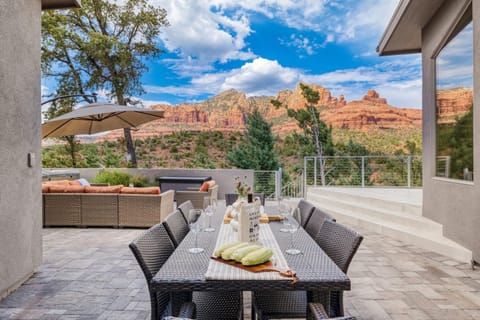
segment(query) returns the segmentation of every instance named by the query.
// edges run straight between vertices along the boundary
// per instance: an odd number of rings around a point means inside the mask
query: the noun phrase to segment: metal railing
[[[281,168],[277,171],[254,171],[254,177],[253,192],[258,193],[263,193],[266,199],[273,200],[278,198],[279,194],[279,190],[281,190],[282,172]]]
[[[282,187],[281,195],[282,197],[293,198],[303,198],[304,196],[304,180],[303,173],[296,176],[289,182]]]
[[[322,180],[325,181],[324,186],[357,186],[364,187],[373,186],[390,187],[394,186],[409,187],[422,187],[422,156],[330,156],[328,157],[304,157],[304,182],[305,186],[322,186]],[[324,178],[321,177],[321,172],[324,172]]]

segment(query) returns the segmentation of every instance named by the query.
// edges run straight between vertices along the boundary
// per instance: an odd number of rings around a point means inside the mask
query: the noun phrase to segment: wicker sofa
[[[78,226],[82,227],[93,226],[124,227],[150,227],[164,220],[167,215],[173,211],[174,195],[174,190],[169,190],[160,194],[134,194],[112,193],[43,193],[43,222],[44,226]]]

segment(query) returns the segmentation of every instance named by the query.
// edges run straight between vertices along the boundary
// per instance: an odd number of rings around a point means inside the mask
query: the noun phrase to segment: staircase
[[[471,251],[448,239],[443,236],[443,226],[440,224],[422,216],[422,189],[414,189],[354,188],[319,187],[308,187],[305,198],[329,213],[339,221],[361,226],[371,231],[390,236],[394,238],[417,246],[421,248],[441,254],[460,261],[470,263],[472,256]]]

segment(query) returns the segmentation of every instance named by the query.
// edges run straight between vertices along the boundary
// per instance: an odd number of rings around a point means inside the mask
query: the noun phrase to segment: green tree
[[[246,132],[244,136],[237,147],[233,148],[227,155],[227,160],[230,165],[243,169],[266,170],[278,170],[279,165],[274,150],[274,138],[271,131],[271,124],[265,121],[265,120],[257,108],[254,108],[253,112],[247,116],[246,127]]]
[[[284,105],[287,111],[288,116],[296,120],[298,125],[303,131],[304,137],[308,140],[313,141],[313,144],[316,156],[319,157],[320,173],[322,185],[326,184],[325,175],[326,177],[326,160],[324,156],[334,155],[334,146],[332,138],[332,128],[328,126],[320,118],[320,114],[317,106],[319,99],[319,92],[302,83],[299,84],[306,102],[303,108],[297,110],[289,108],[287,105]],[[281,102],[277,100],[272,100],[271,103],[277,108],[282,106]]]
[[[149,0],[126,0],[119,3],[106,0],[83,0],[81,9],[62,11],[47,11],[42,14],[42,68],[43,76],[54,78],[58,84],[57,92],[67,93],[82,94],[89,90],[106,90],[112,99],[121,105],[126,105],[130,101],[132,96],[140,94],[144,92],[140,82],[141,76],[148,70],[146,64],[147,59],[157,57],[163,52],[158,47],[156,41],[161,27],[168,26],[166,10],[149,5]],[[124,131],[128,158],[132,166],[137,166],[135,149],[129,127]]]

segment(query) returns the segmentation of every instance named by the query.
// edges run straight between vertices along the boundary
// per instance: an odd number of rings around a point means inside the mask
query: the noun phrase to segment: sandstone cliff
[[[207,130],[240,131],[245,129],[246,116],[256,106],[267,120],[273,123],[272,130],[276,133],[284,133],[299,129],[293,121],[287,117],[285,108],[276,108],[271,104],[271,100],[275,99],[293,109],[302,108],[306,103],[299,85],[293,91],[289,90],[280,91],[276,97],[248,97],[243,93],[231,89],[198,104],[181,104],[176,106],[166,105],[156,105],[151,108],[165,111],[165,118],[141,126],[141,130],[133,133],[136,138],[141,138],[170,132],[178,130]],[[319,92],[319,98],[318,107],[321,107],[321,119],[335,128],[353,129],[363,131],[386,128],[408,128],[421,126],[421,110],[415,109],[400,108],[392,106],[374,90],[369,90],[361,100],[348,102],[341,96],[337,98],[332,96],[329,90],[318,85],[309,85]],[[123,135],[122,131],[113,131],[100,139],[105,140],[118,138]],[[451,110],[446,99],[444,110]]]

